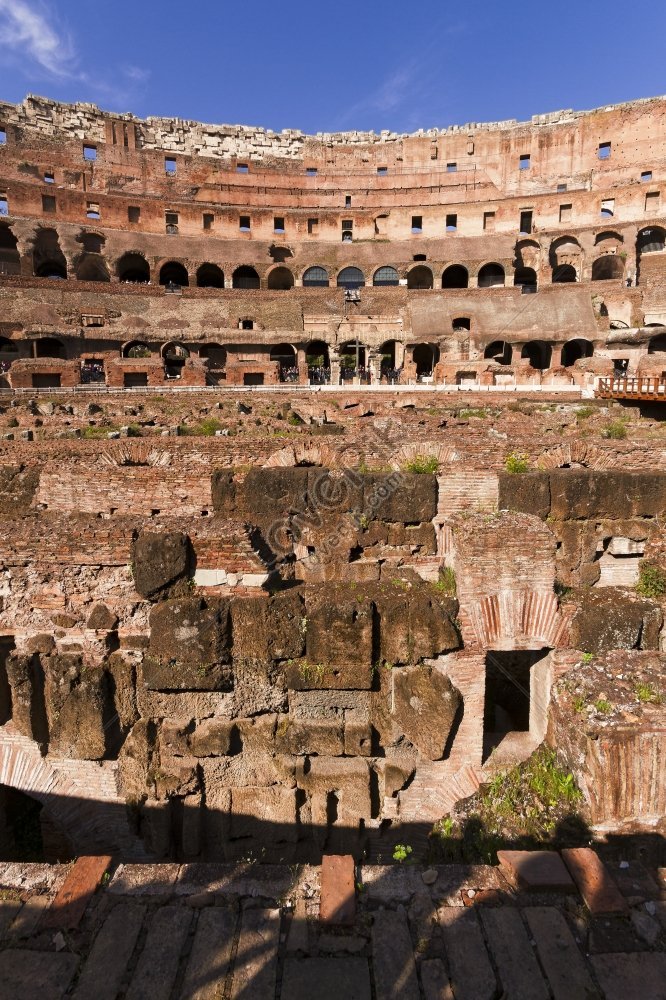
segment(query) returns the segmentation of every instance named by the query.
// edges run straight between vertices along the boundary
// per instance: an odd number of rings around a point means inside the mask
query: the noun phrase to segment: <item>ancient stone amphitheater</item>
[[[31,97],[0,108],[0,997],[310,999],[664,997],[664,921],[666,557],[666,216],[660,200],[666,172],[666,99],[414,134],[304,134],[121,115]]]

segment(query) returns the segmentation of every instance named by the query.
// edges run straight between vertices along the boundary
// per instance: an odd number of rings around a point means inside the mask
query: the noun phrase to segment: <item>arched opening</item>
[[[416,369],[416,375],[418,380],[429,378],[433,376],[434,367],[438,360],[439,356],[439,349],[434,345],[423,343],[414,346],[412,353],[412,359]]]
[[[267,285],[269,290],[288,290],[294,287],[294,278],[292,273],[287,267],[281,266],[271,271],[268,276]]]
[[[66,359],[65,345],[59,339],[52,337],[37,338],[34,342],[34,356],[37,358],[49,358]]]
[[[398,365],[398,349],[401,345],[397,340],[390,340],[383,343],[379,348],[380,362],[380,377],[389,382],[398,382],[402,368],[403,367]]]
[[[297,382],[299,373],[296,361],[296,350],[291,344],[283,343],[270,348],[270,361],[279,363],[280,369],[279,377],[281,382]]]
[[[452,320],[452,329],[454,332],[459,331],[471,331],[471,319],[468,317],[457,317]]]
[[[33,269],[35,276],[56,279],[67,279],[67,267],[66,260],[60,246],[57,232],[51,229],[39,230],[35,240],[33,255]]]
[[[356,340],[347,342],[342,345],[339,352],[340,358],[341,379],[348,380],[357,377],[363,379],[367,378],[366,361],[367,357],[365,345]]]
[[[576,270],[573,265],[567,264],[562,264],[555,267],[552,272],[552,283],[573,283],[577,281],[577,275]]]
[[[224,288],[224,273],[217,265],[210,263],[204,263],[198,269],[196,273],[196,283],[197,287],[206,288]]]
[[[659,226],[650,226],[638,232],[636,244],[636,259],[637,263],[636,278],[636,282],[640,283],[640,268],[642,256],[646,254],[658,253],[664,251],[666,244],[666,230]]]
[[[352,290],[365,286],[365,280],[363,272],[358,268],[354,266],[350,266],[342,269],[337,276],[337,286]]]
[[[562,350],[561,361],[563,367],[571,367],[576,361],[593,356],[593,345],[590,341],[578,338],[570,341],[565,344]]]
[[[528,360],[532,368],[543,371],[550,367],[552,352],[551,346],[543,341],[532,341],[524,345],[521,352],[521,358]]]
[[[650,339],[648,346],[648,354],[666,353],[666,333],[662,333]]]
[[[407,276],[407,286],[409,289],[422,290],[433,288],[433,273],[429,267],[422,265],[418,265],[410,270]]]
[[[320,340],[314,340],[307,344],[306,349],[306,361],[308,369],[308,376],[311,383],[316,384],[327,384],[330,380],[330,359],[328,345],[324,342]]]
[[[442,276],[442,288],[448,289],[467,288],[469,283],[469,275],[467,269],[463,265],[455,264],[446,268]]]
[[[0,226],[0,275],[10,276],[20,274],[20,256],[18,250],[18,241],[9,226]]]
[[[18,351],[17,345],[12,341],[4,337],[0,337],[0,374],[6,373],[9,369],[13,361],[17,357]]]
[[[320,266],[313,266],[305,270],[302,280],[303,287],[329,287],[329,275],[326,269]]]
[[[182,263],[175,261],[169,261],[160,267],[159,278],[159,284],[162,286],[176,286],[185,287],[189,285],[189,278],[187,270]]]
[[[506,342],[500,341],[495,341],[488,345],[484,351],[484,359],[489,360],[501,365],[510,365],[512,358],[512,346]]]
[[[164,364],[166,377],[170,379],[180,378],[182,375],[182,370],[187,360],[190,356],[190,350],[179,342],[169,342],[163,346],[161,352]]]
[[[151,357],[151,350],[148,344],[141,341],[135,340],[124,345],[122,349],[122,357],[127,359],[146,358]]]
[[[5,785],[0,785],[0,861],[11,862],[41,862],[45,861],[44,840],[44,833],[42,825],[43,805],[40,801],[15,788]]]
[[[142,255],[137,253],[126,253],[117,262],[116,269],[118,277],[121,282],[134,283],[150,283],[150,268],[148,263]]]
[[[260,281],[259,276],[255,269],[249,266],[240,266],[233,272],[232,281],[232,285],[234,289],[253,290],[260,288]]]
[[[484,288],[504,286],[505,282],[505,272],[503,267],[496,263],[490,263],[483,266],[478,273],[478,288]]]
[[[373,286],[397,286],[399,283],[399,278],[397,270],[391,266],[383,266],[376,270],[373,276]]]
[[[105,282],[110,282],[110,277],[105,262],[100,257],[86,254],[82,258],[77,267],[76,273],[77,279],[82,281]]]
[[[619,256],[612,254],[601,256],[592,263],[592,272],[591,276],[593,281],[598,280],[622,279],[624,275],[624,262]]]
[[[99,234],[87,232],[82,234],[81,241],[84,253],[102,254],[105,242],[105,237]]]
[[[530,267],[521,267],[516,269],[514,277],[514,286],[520,287],[523,293],[535,293],[537,290],[537,275],[535,270]]]

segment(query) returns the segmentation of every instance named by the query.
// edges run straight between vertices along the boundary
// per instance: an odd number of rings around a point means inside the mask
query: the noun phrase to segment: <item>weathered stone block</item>
[[[263,660],[270,659],[287,659],[302,656],[305,646],[305,609],[302,595],[296,591],[288,591],[269,598],[234,598],[231,604],[234,658]]]
[[[371,665],[373,661],[373,635],[374,603],[368,600],[357,601],[337,601],[329,603],[321,603],[313,607],[307,602],[307,617],[306,655],[309,663],[337,667],[345,667],[350,664],[361,666]]]
[[[232,720],[221,718],[213,718],[204,720],[197,724],[193,731],[189,736],[188,742],[189,750],[194,757],[203,757],[227,755],[232,752],[232,747],[236,726]]]
[[[309,754],[333,756],[340,756],[345,753],[345,749],[342,720],[337,721],[333,720],[310,721],[290,720],[282,740],[286,743],[285,749],[289,753],[300,756]]]
[[[243,751],[258,752],[272,752],[275,748],[276,727],[278,719],[276,714],[265,714],[250,718],[236,720],[236,726],[242,745]]]
[[[434,474],[400,473],[396,472],[384,474],[372,474],[364,477],[364,496],[363,509],[366,517],[392,522],[415,524],[432,520],[436,516],[438,491],[437,478]]]
[[[502,472],[499,476],[499,494],[498,503],[499,509],[534,514],[544,519],[550,514],[550,481],[548,472],[528,472],[520,474],[513,474]]]
[[[231,670],[228,666],[231,635],[228,601],[222,600],[205,602],[195,598],[184,598],[162,602],[153,608],[150,615],[150,643],[143,665],[143,680],[148,688],[160,690],[223,690],[231,684]]]
[[[374,668],[371,663],[355,663],[351,656],[345,664],[328,665],[321,663],[313,663],[306,659],[289,661],[284,665],[284,679],[289,690],[313,690],[317,689],[368,690],[372,687]]]
[[[237,490],[234,478],[233,471],[229,469],[218,469],[213,472],[211,480],[211,484],[213,508],[217,514],[221,514],[227,517],[234,517],[236,513],[236,494]]]
[[[338,473],[332,473],[326,469],[313,468],[308,470],[307,489],[308,508],[316,518],[318,514],[324,522],[333,514],[338,514],[350,512],[361,512],[363,505],[363,476],[351,470],[343,470]]]
[[[587,652],[599,653],[615,649],[658,649],[659,635],[663,619],[662,611],[657,603],[649,599],[640,597],[631,591],[618,588],[600,588],[583,594],[580,606],[572,620],[570,632],[570,642],[573,647]]]
[[[264,523],[267,518],[281,518],[288,514],[302,512],[306,509],[307,482],[309,469],[297,467],[276,467],[274,468],[254,468],[249,471],[243,483],[242,490],[243,509],[251,520],[256,517],[257,523]]]
[[[135,541],[133,547],[134,581],[138,593],[147,598],[154,598],[168,590],[172,590],[177,581],[184,581],[187,573],[190,557],[190,548],[188,536],[180,532],[159,532],[141,531]]]
[[[230,835],[232,839],[250,837],[264,842],[269,845],[273,842],[294,842],[298,839],[297,820],[296,793],[294,789],[275,787],[246,787],[231,789],[231,812]]]
[[[104,758],[106,750],[106,731],[104,725],[106,710],[109,706],[107,679],[103,669],[84,666],[80,657],[71,655],[53,655],[44,659],[46,709],[49,727],[49,749],[61,755],[93,760]]]
[[[550,472],[551,516],[557,519],[582,519],[604,518],[619,519],[635,517],[655,517],[666,509],[666,474],[652,473],[558,469]]]
[[[393,716],[397,724],[421,755],[431,760],[438,760],[442,758],[459,708],[463,699],[448,677],[436,669],[427,667],[394,668],[391,675],[393,682]]]
[[[48,738],[48,728],[44,696],[44,683],[43,672],[38,654],[26,655],[13,652],[6,657],[6,669],[11,692],[12,710],[12,721],[17,730],[23,735],[40,743],[45,743]]]
[[[86,628],[98,631],[105,631],[117,629],[118,624],[118,616],[113,612],[103,603],[98,603],[92,609],[86,624]]]

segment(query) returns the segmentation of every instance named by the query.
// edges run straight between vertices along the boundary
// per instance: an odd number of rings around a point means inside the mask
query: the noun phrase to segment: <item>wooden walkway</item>
[[[643,378],[604,378],[600,379],[595,390],[595,396],[599,398],[605,398],[660,402],[666,402],[666,378],[647,377]]]

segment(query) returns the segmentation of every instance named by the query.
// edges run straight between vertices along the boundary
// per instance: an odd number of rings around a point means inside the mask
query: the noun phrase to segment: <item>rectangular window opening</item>
[[[274,232],[280,234],[285,233],[285,221],[283,217],[274,217]]]
[[[615,203],[615,199],[606,199],[602,200],[600,213],[602,218],[610,218],[614,216]]]
[[[520,234],[531,234],[533,229],[533,214],[532,210],[523,210],[520,214]]]
[[[568,190],[568,185],[565,183],[559,183],[557,186],[557,192],[560,193],[564,192]]]
[[[92,219],[100,219],[100,211],[99,204],[90,202],[87,203],[86,217]]]
[[[6,130],[4,127],[0,127],[0,145],[2,145],[6,144],[7,140],[7,135]]]
[[[177,172],[177,162],[175,158],[171,157],[165,157],[165,170],[166,174],[171,175],[175,175]]]
[[[203,230],[209,231],[213,229],[214,223],[214,214],[210,213],[203,213],[202,220]]]
[[[83,144],[83,154],[84,160],[89,161],[95,161],[97,158],[97,147],[93,145]]]
[[[170,235],[174,235],[178,234],[179,214],[175,212],[166,212],[165,217],[166,233]]]
[[[306,175],[310,177],[313,177],[317,175],[318,171],[319,170],[315,167],[307,167],[306,170]]]
[[[245,232],[249,232],[251,229],[251,220],[249,216],[240,216],[239,221],[239,227],[240,231]]]
[[[531,164],[531,154],[521,154],[519,160],[519,170],[526,170],[530,168]]]
[[[8,216],[9,214],[8,199],[6,193],[0,193],[0,216]]]
[[[483,219],[483,227],[484,231],[493,231],[495,226],[495,221],[496,213],[493,211],[484,212]]]
[[[128,206],[128,222],[133,223],[138,223],[140,219],[140,208],[136,206]]]
[[[249,173],[249,165],[246,163],[237,163],[236,168],[236,172],[239,173],[245,174]]]
[[[315,235],[318,231],[319,220],[316,218],[309,218],[307,226],[309,235]]]
[[[43,177],[44,183],[52,184],[55,183],[55,178],[53,172],[45,172]]]
[[[446,217],[446,232],[455,232],[457,229],[457,214],[447,214]]]
[[[651,170],[648,170],[641,172],[640,179],[642,183],[646,183],[652,181],[653,174]]]
[[[422,221],[422,216],[412,216],[411,225],[411,230],[413,234],[417,234],[422,233],[423,228]]]
[[[49,195],[42,195],[42,209],[44,213],[54,213],[56,210],[56,197]]]
[[[352,196],[350,195],[346,195],[345,198],[345,207],[351,207],[352,203]]]
[[[387,175],[388,171],[388,167],[384,166],[380,166],[378,167],[377,168],[377,175],[382,176],[383,176]]]
[[[570,221],[572,217],[572,204],[561,204],[559,208],[559,220],[561,223]]]
[[[457,162],[449,162],[446,164],[446,168],[447,172],[457,172],[458,166],[457,167]]]
[[[605,160],[610,158],[611,154],[611,142],[601,142],[598,147],[598,158],[601,160]]]

